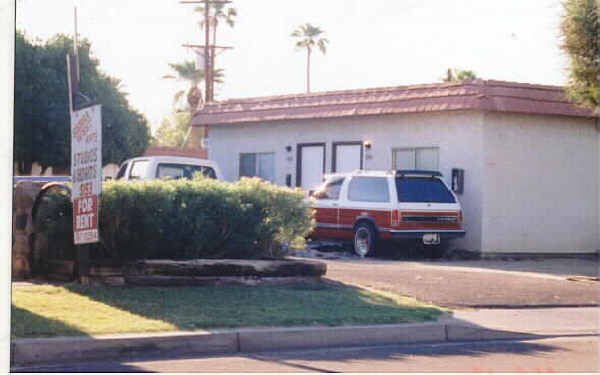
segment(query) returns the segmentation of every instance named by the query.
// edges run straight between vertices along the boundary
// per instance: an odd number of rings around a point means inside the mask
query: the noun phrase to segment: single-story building
[[[593,111],[577,107],[566,100],[562,87],[487,80],[327,92],[230,100],[208,104],[194,115],[192,125],[208,131],[208,157],[216,161],[227,180],[234,181],[243,176],[259,176],[280,185],[298,186],[308,190],[321,182],[324,173],[340,172],[358,169],[380,170],[411,169],[440,170],[449,184],[454,169],[464,172],[462,191],[458,196],[463,206],[467,236],[454,242],[455,247],[487,253],[536,253],[541,254],[596,253],[600,247],[600,124]]]

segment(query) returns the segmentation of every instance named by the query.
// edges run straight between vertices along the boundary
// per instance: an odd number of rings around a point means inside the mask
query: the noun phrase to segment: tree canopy
[[[467,70],[448,68],[445,76],[441,78],[443,82],[455,82],[467,80],[473,80],[478,78],[475,73],[471,70]]]
[[[160,126],[156,131],[153,138],[152,144],[156,146],[171,147],[181,147],[183,146],[190,127],[191,114],[188,112],[178,112],[173,115],[172,118],[165,118],[162,122]]]
[[[600,6],[598,0],[565,0],[563,4],[564,11],[560,28],[562,39],[561,48],[568,56],[570,61],[569,74],[569,81],[567,87],[567,93],[571,100],[587,107],[596,109],[597,113],[600,113],[600,33],[600,15],[599,10]]]
[[[19,173],[30,174],[32,162],[38,162],[43,170],[50,166],[59,169],[68,170],[70,163],[70,121],[66,61],[66,55],[73,50],[73,42],[70,37],[60,34],[56,35],[45,42],[29,40],[21,31],[17,31],[15,42],[14,134],[14,157]],[[120,162],[126,159],[143,153],[151,140],[147,121],[143,115],[130,106],[119,79],[109,76],[99,70],[99,61],[91,55],[91,43],[85,39],[80,42],[78,50],[81,76],[80,89],[96,103],[102,105],[102,130],[103,164]]]

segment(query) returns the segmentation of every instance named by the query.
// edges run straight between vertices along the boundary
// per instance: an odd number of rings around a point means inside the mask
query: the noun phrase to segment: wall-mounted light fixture
[[[364,143],[363,144],[366,149],[370,149],[372,145],[371,141],[364,141]]]
[[[292,150],[292,146],[286,146],[285,149],[287,152],[291,152]]]

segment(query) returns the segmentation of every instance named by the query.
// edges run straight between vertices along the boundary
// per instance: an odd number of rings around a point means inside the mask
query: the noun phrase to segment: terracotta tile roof
[[[174,156],[189,157],[202,158],[204,159],[208,158],[206,149],[200,148],[189,148],[167,147],[151,146],[145,152],[144,156]]]
[[[593,111],[575,106],[567,101],[562,87],[489,80],[474,80],[463,82],[336,91],[302,94],[227,100],[208,104],[194,115],[193,125],[207,125],[258,122],[281,120],[330,118],[354,116],[465,110],[477,110],[586,117],[594,117]]]

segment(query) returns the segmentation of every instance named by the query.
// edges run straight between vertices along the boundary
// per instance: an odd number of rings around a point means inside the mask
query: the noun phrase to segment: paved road
[[[568,372],[572,371],[596,373],[599,369],[598,358],[598,337],[571,337],[524,341],[504,341],[465,343],[455,343],[331,349],[277,353],[267,353],[204,357],[178,357],[174,355],[162,358],[141,358],[118,361],[89,362],[72,365],[39,366],[15,368],[14,371],[43,372],[308,372],[389,372],[422,372],[426,371],[441,372],[522,372]]]
[[[452,308],[471,307],[481,308],[520,307],[590,306],[598,306],[600,298],[600,282],[593,280],[597,277],[598,261],[585,260],[509,261],[477,261],[465,262],[443,261],[409,261],[366,259],[343,259],[338,260],[321,260],[327,263],[327,279],[347,284],[360,285],[415,298],[421,301]]]

